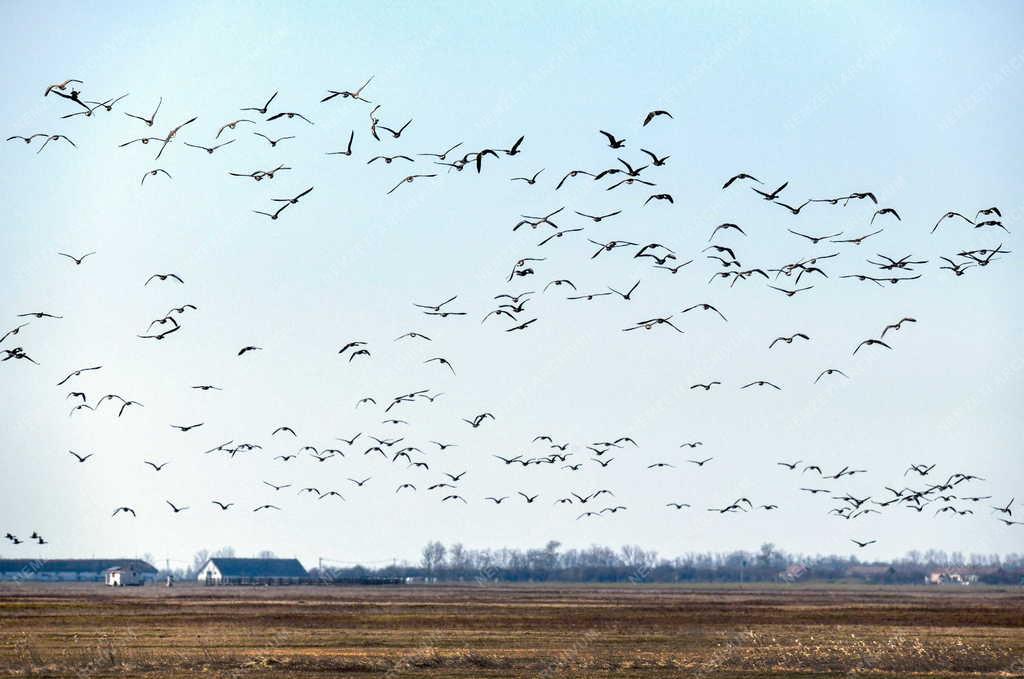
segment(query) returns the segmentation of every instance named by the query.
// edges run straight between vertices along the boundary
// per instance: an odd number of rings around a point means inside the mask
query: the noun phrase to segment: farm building
[[[108,586],[140,586],[145,584],[146,578],[146,574],[142,572],[138,565],[133,563],[129,563],[124,565],[116,566],[109,568],[104,571],[105,581]]]
[[[0,559],[0,580],[4,581],[87,582],[105,582],[107,570],[118,568],[128,568],[138,577],[148,581],[156,576],[157,569],[145,561],[137,559]]]
[[[309,580],[309,576],[306,570],[297,559],[259,558],[225,558],[215,557],[209,559],[198,572],[197,579],[200,584],[292,584]]]
[[[809,569],[802,564],[793,564],[786,568],[785,570],[778,573],[778,578],[783,582],[796,582],[803,579],[809,573]]]

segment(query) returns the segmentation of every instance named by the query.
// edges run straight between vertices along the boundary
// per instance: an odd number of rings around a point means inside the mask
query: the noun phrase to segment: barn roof
[[[224,577],[294,577],[303,578],[308,577],[308,573],[297,559],[257,558],[227,558],[216,557],[209,559],[209,563],[213,563]]]
[[[0,572],[7,573],[23,572],[27,574],[44,572],[49,573],[59,572],[64,573],[101,573],[111,568],[133,566],[142,573],[156,573],[157,569],[145,561],[138,559],[0,559]]]

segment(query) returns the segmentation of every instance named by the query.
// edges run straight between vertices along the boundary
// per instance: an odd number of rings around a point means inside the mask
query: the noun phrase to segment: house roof
[[[229,558],[213,557],[206,562],[214,564],[223,577],[294,577],[303,578],[308,577],[308,573],[297,559],[255,558]]]
[[[140,559],[0,559],[0,572],[7,573],[23,573],[27,576],[38,573],[101,573],[111,568],[132,566],[141,573],[156,573],[157,569],[150,564]]]

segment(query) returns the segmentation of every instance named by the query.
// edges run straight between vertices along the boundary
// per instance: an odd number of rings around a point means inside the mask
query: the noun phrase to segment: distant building
[[[779,579],[784,582],[795,582],[800,580],[806,576],[809,571],[807,567],[802,564],[792,564],[783,571],[778,574]]]
[[[950,570],[931,572],[925,579],[926,584],[955,584],[968,585],[976,583],[979,577],[979,573],[973,569],[950,569]]]
[[[85,582],[105,582],[108,570],[116,568],[127,568],[145,581],[155,577],[158,570],[145,561],[134,559],[0,559],[0,581]]]
[[[108,586],[140,586],[145,584],[147,578],[147,574],[143,572],[137,564],[133,563],[129,563],[122,566],[117,566],[104,570],[105,581]]]
[[[201,584],[291,584],[308,580],[309,576],[306,570],[297,559],[257,558],[225,558],[215,557],[209,559],[198,572],[197,581]]]

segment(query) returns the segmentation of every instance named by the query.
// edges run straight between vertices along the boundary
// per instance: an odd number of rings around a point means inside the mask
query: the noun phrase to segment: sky
[[[0,233],[0,333],[24,321],[17,314],[47,310],[63,319],[35,319],[0,349],[20,346],[39,363],[1,362],[0,528],[23,537],[38,530],[50,544],[0,545],[2,557],[152,556],[182,566],[202,547],[363,564],[417,559],[428,539],[480,548],[638,544],[669,557],[689,552],[755,549],[764,541],[794,553],[856,553],[869,561],[931,548],[986,554],[1021,551],[1024,528],[996,522],[990,507],[1023,495],[1020,269],[1016,253],[959,277],[938,269],[940,256],[1001,244],[1014,251],[1024,159],[1018,120],[1024,101],[1020,5],[1015,3],[430,3],[219,3],[9,5],[3,28],[5,95],[0,101],[4,134],[64,133],[77,145],[6,142],[0,154],[7,217]],[[958,504],[976,514],[956,517],[896,508],[848,521],[826,514],[838,502],[798,490],[807,486],[884,499],[885,488],[941,480],[956,471],[985,478],[956,490],[993,500]],[[747,235],[720,232],[713,242],[733,247],[745,267],[775,268],[819,253],[828,276],[790,299],[757,280],[707,282],[720,266],[702,251],[715,224],[739,223]],[[566,171],[645,162],[641,147],[671,158],[641,175],[658,186],[609,186],[580,176],[554,188]],[[727,177],[752,173],[791,202],[873,190],[880,203],[813,204],[795,217]],[[883,287],[838,276],[869,272],[876,253],[924,260],[921,279]],[[666,244],[689,264],[673,276],[625,248],[595,257],[585,238]],[[520,155],[485,159],[482,172],[453,172],[416,153],[508,147],[524,134]],[[293,111],[310,118],[241,124],[215,141],[238,140],[211,155],[182,143],[211,145],[219,128],[278,91],[270,112]],[[426,471],[362,453],[368,435],[399,437],[425,450]],[[506,466],[492,455],[545,455],[540,433],[567,442],[580,468]],[[77,107],[43,91],[66,78],[82,79],[83,99],[125,97],[109,112],[60,119]],[[539,319],[524,332],[507,333],[507,319],[482,319],[500,294],[536,291],[519,320]],[[607,487],[626,511],[577,521],[585,507],[553,504],[557,498]],[[118,417],[112,403],[70,415],[70,390],[119,394],[145,404]],[[999,206],[1010,234],[950,220],[929,234],[942,213]],[[511,229],[522,216],[564,208],[556,224],[585,230],[537,247],[551,227]],[[186,302],[197,306],[164,341],[138,339],[151,320]],[[547,282],[564,277],[584,293],[639,286],[633,297],[572,301]],[[197,115],[156,161],[154,144],[117,145],[167,130]],[[587,445],[622,436],[640,445],[611,450],[607,469],[593,463]],[[789,233],[862,235],[885,227],[862,245],[811,243]],[[457,490],[469,503],[445,502],[425,487],[468,469]],[[376,104],[384,126],[413,121],[399,139],[370,137],[369,112]],[[343,448],[345,458],[274,460],[306,445]],[[853,348],[905,315],[918,319],[886,337],[893,348]],[[455,295],[462,317],[426,317],[412,303],[435,304]],[[315,190],[274,221],[253,213],[313,186]],[[800,470],[806,464],[868,471],[828,483]],[[621,331],[639,321],[671,314],[682,330]],[[444,396],[381,412],[391,397],[421,389]],[[778,511],[709,513],[741,496]],[[235,456],[202,452],[228,440],[264,446]],[[261,182],[229,175],[283,164],[294,168]],[[330,90],[355,89],[373,75],[362,101],[321,99]],[[506,280],[520,257],[542,257],[533,276]],[[349,360],[337,350],[352,339],[366,341],[372,357]],[[296,494],[307,486],[339,491],[347,501]],[[937,464],[924,481],[903,474],[911,463]],[[729,319],[680,310],[706,301]],[[371,156],[400,153],[417,161],[367,164]],[[768,348],[772,338],[796,332],[812,339]],[[123,113],[149,114],[163,97],[153,129]],[[385,193],[410,172],[438,174]],[[610,149],[598,129],[626,139],[624,149]],[[273,147],[252,132],[296,136]],[[462,420],[485,411],[496,417],[473,429]],[[185,280],[145,283],[150,274],[170,272]],[[74,368],[104,366],[56,387]],[[902,217],[870,219],[878,207],[894,207]],[[675,202],[642,203],[652,192],[671,193]],[[600,224],[576,216],[623,210]],[[57,254],[93,252],[80,267]],[[325,155],[343,149],[354,129],[353,157]],[[711,379],[724,383],[708,393],[688,387]],[[849,375],[813,383],[831,366]],[[739,388],[761,378],[783,389]],[[414,329],[433,341],[393,340]],[[535,185],[509,181],[544,169]],[[352,449],[335,440],[363,432]],[[643,127],[646,112],[671,111]],[[456,373],[426,359],[448,357]],[[80,465],[66,451],[95,454]],[[169,425],[205,423],[184,434]],[[123,504],[139,515],[110,517]],[[440,453],[429,440],[459,444]],[[804,460],[794,473],[775,464]],[[170,462],[159,474],[143,461]],[[858,551],[850,539],[879,541]],[[381,406],[354,408],[367,395]],[[394,413],[409,425],[381,424]],[[223,513],[211,499],[237,503]],[[484,497],[513,496],[497,507]],[[165,500],[190,509],[174,515]],[[283,424],[299,433],[270,435]],[[527,505],[516,492],[541,495]],[[283,510],[251,512],[265,502]],[[685,460],[714,457],[702,468]]]

